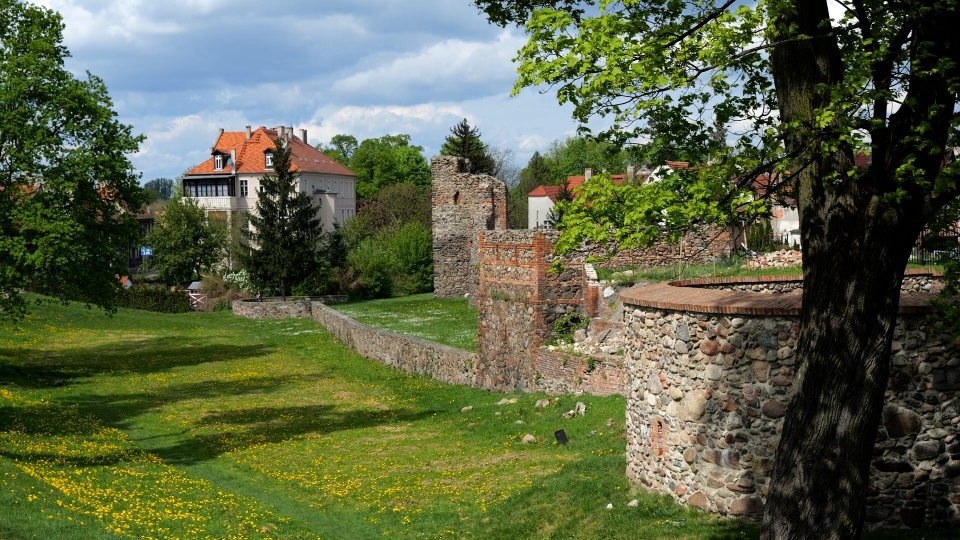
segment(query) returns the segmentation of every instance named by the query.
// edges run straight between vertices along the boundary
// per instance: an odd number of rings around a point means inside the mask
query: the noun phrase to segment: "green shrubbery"
[[[172,291],[159,287],[149,287],[136,286],[120,290],[118,301],[119,307],[162,313],[183,313],[191,311],[190,299],[187,293],[183,291]]]

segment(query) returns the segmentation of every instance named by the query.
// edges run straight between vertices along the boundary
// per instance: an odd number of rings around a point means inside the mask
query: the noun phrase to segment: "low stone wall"
[[[343,295],[329,295],[325,296],[303,297],[288,297],[287,302],[275,297],[266,298],[261,302],[254,300],[234,300],[231,307],[234,314],[248,318],[255,319],[311,318],[312,310],[311,306],[313,302],[320,302],[326,304],[347,302],[349,298]]]
[[[237,300],[232,303],[232,310],[234,314],[252,319],[275,319],[298,318],[309,318],[311,314],[311,301],[307,299],[290,300],[285,302],[271,300],[260,302],[253,300]]]
[[[425,375],[437,380],[453,384],[477,386],[477,374],[478,362],[476,353],[462,350],[410,336],[366,326],[319,302],[314,302],[312,306],[313,318],[346,345],[365,357],[394,368],[410,373]]]
[[[581,392],[598,396],[622,395],[627,387],[628,375],[623,356],[605,355],[593,355],[587,356],[570,354],[547,347],[541,347],[536,352],[536,361],[537,371],[534,390],[553,395],[570,394]]]
[[[663,284],[624,292],[624,321],[629,333],[625,366],[629,374],[627,398],[627,476],[633,481],[707,511],[758,519],[762,514],[780,434],[793,392],[800,294],[760,295],[690,289]],[[901,298],[902,312],[896,327],[890,382],[870,476],[867,524],[870,529],[954,525],[960,522],[960,346],[925,320],[924,306],[934,295],[912,294]]]
[[[601,268],[658,268],[675,266],[681,263],[688,265],[703,265],[712,263],[717,259],[730,257],[733,246],[733,236],[729,229],[716,226],[701,226],[684,235],[679,243],[671,243],[663,240],[645,248],[620,250],[614,242],[603,245],[589,244],[576,251],[573,256],[583,260],[596,260],[595,265]]]
[[[803,289],[802,275],[792,275],[790,276],[768,276],[694,279],[675,282],[670,284],[681,287],[691,287],[712,290],[758,293],[785,294]],[[931,293],[939,293],[942,289],[943,272],[918,269],[906,271],[901,286],[902,294]]]

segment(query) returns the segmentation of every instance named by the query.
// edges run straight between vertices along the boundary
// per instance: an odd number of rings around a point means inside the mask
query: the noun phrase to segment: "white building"
[[[291,150],[291,169],[300,172],[300,191],[310,195],[326,230],[332,229],[334,223],[342,224],[356,213],[356,174],[307,144],[307,131],[301,128],[299,137],[294,136],[294,127],[280,126],[272,130],[262,126],[255,130],[248,126],[244,132],[226,132],[222,130],[210,152],[211,158],[187,172],[183,180],[183,195],[194,198],[210,213],[220,213],[226,217],[235,212],[251,212],[255,210],[262,177],[273,173],[273,155],[278,138],[285,138]]]

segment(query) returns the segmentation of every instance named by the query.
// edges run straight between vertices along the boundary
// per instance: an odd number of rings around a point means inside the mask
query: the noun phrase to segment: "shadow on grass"
[[[343,409],[330,404],[286,407],[263,407],[235,410],[207,415],[190,428],[135,441],[141,443],[149,439],[158,444],[132,446],[129,451],[119,450],[111,443],[107,452],[81,456],[53,454],[40,450],[30,452],[29,448],[42,449],[46,446],[28,445],[25,451],[0,450],[0,457],[29,462],[45,462],[67,467],[107,466],[129,460],[142,449],[173,465],[190,465],[213,459],[227,452],[243,450],[253,446],[291,441],[305,435],[328,435],[347,430],[362,429],[389,424],[413,422],[433,415],[436,411],[414,411],[406,409],[385,411]],[[0,408],[0,432],[17,436],[90,439],[103,431],[98,423],[90,421],[84,409],[30,406],[21,408],[9,407]],[[110,408],[109,404],[87,405],[92,409]],[[164,445],[166,438],[173,438],[172,444]]]
[[[329,435],[346,430],[363,429],[383,425],[413,422],[433,415],[437,411],[414,411],[406,409],[383,411],[341,409],[331,405],[312,405],[276,408],[267,407],[232,411],[206,416],[196,428],[203,430],[213,429],[217,432],[195,434],[171,446],[150,451],[170,464],[189,465],[216,458],[223,453],[242,450],[257,445],[292,441],[304,435]]]
[[[49,387],[59,380],[66,384],[78,378],[117,373],[146,374],[167,371],[180,367],[196,366],[201,364],[254,358],[268,355],[274,349],[260,345],[201,344],[192,345],[177,337],[159,337],[132,342],[126,347],[115,344],[92,347],[37,351],[20,349],[0,349],[0,381],[12,383],[25,388]],[[12,358],[13,362],[3,358]]]

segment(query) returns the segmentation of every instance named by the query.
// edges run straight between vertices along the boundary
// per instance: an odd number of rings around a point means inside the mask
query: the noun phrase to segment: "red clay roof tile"
[[[246,140],[246,132],[225,132],[221,134],[214,146],[214,150],[229,155],[232,150],[236,150],[236,173],[257,173],[266,174],[273,170],[265,168],[264,151],[276,148],[277,131],[262,126],[252,132],[250,140]],[[290,137],[288,141],[291,148],[291,169],[296,171],[349,176],[356,176],[353,172],[297,137]],[[189,170],[186,175],[234,174],[234,167],[224,166],[222,170],[214,170],[214,157],[211,158]]]

